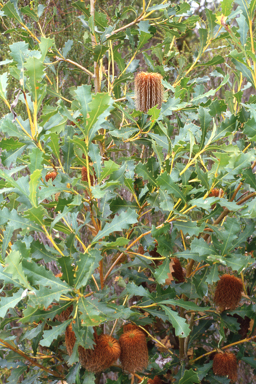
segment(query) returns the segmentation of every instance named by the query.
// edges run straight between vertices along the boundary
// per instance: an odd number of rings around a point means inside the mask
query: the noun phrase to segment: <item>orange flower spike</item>
[[[162,104],[163,99],[163,95],[162,76],[157,73],[151,73],[141,72],[136,75],[135,82],[135,91],[136,109],[146,113],[148,110],[157,105],[160,109]]]
[[[230,309],[232,310],[236,308],[238,304],[241,299],[243,289],[243,285],[242,280],[234,276],[228,274],[224,274],[220,279],[218,282],[215,292],[214,299],[215,304],[219,306],[224,310],[226,307],[226,309]]]
[[[85,349],[82,347],[80,345],[78,349],[80,364],[89,371],[96,373],[106,370],[108,368],[119,358],[121,351],[119,343],[116,339],[108,335],[101,335],[96,339],[96,343],[93,349]]]
[[[74,331],[72,329],[72,324],[68,324],[70,325],[66,328],[65,335],[65,342],[67,351],[69,356],[71,356],[73,351],[74,346],[76,341],[76,337]]]
[[[120,358],[123,368],[127,371],[133,373],[139,371],[141,371],[148,366],[148,351],[146,337],[143,331],[137,329],[133,329],[135,330],[130,330],[122,334],[119,341],[121,348],[121,353]]]
[[[128,323],[124,325],[123,328],[123,333],[136,329],[140,330],[140,329],[137,325],[130,323]]]
[[[216,353],[213,360],[213,371],[215,375],[222,376],[228,376],[231,381],[234,382],[237,380],[237,362],[236,357],[233,353],[229,353],[228,352],[224,353]]]
[[[148,384],[162,384],[162,380],[157,376],[155,376],[154,379],[150,379],[148,380]]]

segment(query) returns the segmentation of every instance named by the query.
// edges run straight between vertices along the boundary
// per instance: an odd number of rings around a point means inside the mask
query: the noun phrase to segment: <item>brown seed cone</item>
[[[72,324],[68,324],[70,325],[66,328],[65,335],[65,342],[67,351],[69,356],[71,356],[73,351],[74,346],[76,341],[76,337],[74,331],[72,329]]]
[[[237,362],[236,357],[233,353],[229,353],[228,352],[224,353],[216,353],[213,360],[213,371],[215,375],[222,376],[228,376],[231,381],[234,382],[237,380]]]
[[[241,294],[243,290],[243,285],[242,280],[234,276],[228,274],[224,274],[220,279],[218,282],[215,292],[214,300],[215,304],[219,306],[224,309],[230,309],[232,310],[236,308],[241,298]]]
[[[118,341],[111,336],[107,335],[100,335],[97,339],[95,344],[94,349],[85,349],[80,346],[78,347],[79,359],[82,366],[87,370],[95,373],[100,372],[108,368],[119,358],[121,351],[120,345]]]
[[[180,262],[178,258],[174,257],[176,258],[172,258],[172,259],[174,262],[173,268],[174,270],[173,274],[172,274],[175,279],[180,283],[185,281],[183,270]]]
[[[148,366],[148,351],[146,337],[144,333],[141,330],[135,329],[126,332],[122,334],[119,340],[121,348],[121,353],[120,358],[123,368],[127,371],[133,373],[137,371],[141,371]]]
[[[61,313],[56,315],[55,318],[58,321],[63,322],[67,320],[68,320],[69,317],[73,310],[73,305],[70,306],[65,310]]]
[[[162,384],[162,380],[157,376],[156,375],[153,379],[149,379],[148,382],[148,384]]]
[[[219,189],[215,188],[213,189],[212,189],[208,196],[211,197],[218,197],[219,195]]]
[[[163,95],[162,76],[157,73],[151,73],[141,72],[136,75],[135,82],[135,92],[136,108],[141,111],[146,113],[148,110],[157,105],[160,109],[162,104],[163,99]]]

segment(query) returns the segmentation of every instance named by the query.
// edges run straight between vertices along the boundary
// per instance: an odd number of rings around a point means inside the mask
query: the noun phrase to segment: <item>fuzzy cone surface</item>
[[[146,339],[144,332],[138,329],[134,329],[123,333],[120,338],[119,341],[121,348],[121,352],[120,359],[123,367],[125,371],[132,372],[141,371],[148,366],[148,351]]]
[[[180,283],[185,281],[183,270],[180,262],[178,258],[177,259],[176,257],[172,259],[174,262],[173,268],[174,270],[173,274],[172,274],[175,279]]]
[[[121,352],[120,344],[116,339],[111,336],[107,335],[101,335],[96,339],[96,343],[93,349],[85,349],[80,346],[78,347],[79,359],[82,366],[87,370],[95,373],[103,371],[110,367],[119,357]]]
[[[73,351],[74,346],[76,341],[76,337],[74,331],[72,329],[72,324],[68,324],[70,325],[66,328],[65,335],[65,342],[68,355],[71,356]]]
[[[224,274],[220,279],[218,282],[215,293],[214,300],[215,304],[223,308],[230,309],[232,310],[236,308],[238,304],[241,299],[241,295],[243,290],[243,285],[241,279],[238,278],[234,276],[228,274]]]
[[[233,353],[229,353],[228,352],[224,353],[216,353],[213,360],[213,371],[215,375],[222,376],[228,376],[231,381],[234,382],[237,380],[237,362],[236,357]]]
[[[58,313],[55,317],[56,320],[62,322],[67,321],[70,316],[73,310],[73,305],[70,306],[65,310],[61,313],[58,316]]]
[[[141,111],[146,113],[148,110],[157,105],[160,109],[162,104],[163,99],[163,95],[162,76],[157,73],[150,73],[142,72],[138,73],[135,79],[135,92],[136,108]]]

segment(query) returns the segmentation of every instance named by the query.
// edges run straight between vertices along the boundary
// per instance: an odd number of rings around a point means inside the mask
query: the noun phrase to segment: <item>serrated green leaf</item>
[[[37,90],[39,82],[41,82],[41,81],[44,76],[44,66],[42,60],[35,57],[29,57],[24,66],[26,69],[26,75],[29,77],[28,82],[30,85],[32,93],[34,97],[34,99],[37,99],[38,90]]]
[[[19,8],[21,9],[19,10],[24,14],[31,18],[36,22],[40,21],[39,20],[39,19],[36,13],[31,9],[29,5],[28,5],[24,7]]]
[[[38,147],[34,148],[30,151],[29,156],[30,160],[30,164],[28,166],[31,174],[33,174],[34,171],[38,169],[42,169],[43,167],[42,168],[43,157],[43,153]]]
[[[168,279],[168,273],[170,273],[169,265],[170,263],[170,261],[167,257],[162,264],[155,270],[154,275],[156,279],[156,281],[160,284],[164,284],[166,279]]]
[[[28,289],[33,290],[32,289],[31,285],[30,285],[22,267],[22,258],[20,252],[12,250],[5,259],[5,267],[4,272],[8,274],[11,274],[13,278],[19,281],[22,285],[24,287]]]
[[[185,370],[185,372],[182,378],[180,379],[178,384],[191,384],[200,383],[199,377],[198,377],[197,373],[196,373],[191,369],[189,370]]]
[[[205,224],[199,227],[197,227],[197,222],[190,221],[184,222],[186,221],[176,221],[174,224],[174,228],[175,226],[178,230],[182,230],[184,235],[187,234],[189,234],[189,236],[194,236],[194,235],[198,236],[199,234],[199,233],[203,232]]]
[[[146,164],[139,163],[136,167],[136,172],[138,175],[143,177],[144,179],[149,181],[150,183],[151,184],[155,186],[157,185],[153,174],[148,170]]]
[[[94,59],[92,59],[96,62],[99,62],[100,58],[101,59],[108,49],[108,47],[101,45],[96,45],[94,49],[93,54]]]
[[[137,50],[140,50],[147,42],[152,36],[150,33],[146,33],[142,31],[140,34],[139,40],[137,48]]]
[[[249,28],[249,27],[247,23],[246,17],[242,14],[240,14],[240,15],[236,20],[238,24],[239,28],[238,27],[238,31],[240,38],[241,44],[244,46],[246,43],[247,36]]]
[[[100,183],[107,177],[119,169],[119,165],[112,161],[113,160],[109,160],[104,162],[104,168],[102,170],[99,181]]]
[[[231,12],[232,6],[234,0],[222,0],[221,5],[222,12],[225,16],[229,16],[230,12]]]
[[[97,130],[101,128],[102,125],[105,120],[109,115],[112,108],[113,101],[110,96],[109,94],[103,93],[97,93],[89,104],[90,111],[89,114],[89,118],[87,119],[87,123],[85,127],[85,135],[88,137],[89,143],[92,141],[95,134]]]
[[[185,338],[186,337],[190,334],[190,330],[189,326],[186,322],[184,318],[182,318],[174,311],[164,305],[160,305],[166,314],[168,316],[169,320],[175,329],[175,335],[181,338]]]
[[[49,49],[53,46],[54,42],[54,39],[46,38],[42,36],[41,37],[41,41],[39,45],[40,49],[42,53],[42,61],[44,61]]]
[[[48,216],[46,209],[43,206],[39,205],[41,206],[31,208],[23,213],[24,217],[28,218],[32,222],[34,222],[42,227],[45,223],[43,218]]]
[[[91,86],[87,85],[83,85],[78,87],[77,88],[74,92],[76,96],[76,98],[80,104],[80,110],[83,116],[84,120],[85,121],[86,121],[88,117],[89,107],[89,102],[90,104],[92,100],[91,91]]]
[[[6,284],[13,284],[13,286],[21,288],[23,288],[23,285],[17,280],[13,277],[12,273],[6,273],[4,270],[4,268],[1,263],[0,266],[0,280],[4,282],[4,286]]]
[[[18,303],[18,302],[22,300],[23,289],[20,289],[19,291],[13,294],[13,296],[11,296],[1,297],[0,304],[0,317],[4,318],[8,310],[9,309],[14,308]]]
[[[256,179],[255,175],[252,170],[251,168],[247,169],[243,172],[243,177],[245,177],[245,182],[248,183],[256,192]]]
[[[46,270],[43,266],[37,264],[33,261],[28,261],[23,259],[22,261],[22,265],[23,269],[31,283],[35,285],[41,285],[47,287],[58,288],[62,293],[67,292],[72,288],[65,282],[54,276],[54,274],[50,271]]]
[[[213,264],[210,269],[210,271],[206,279],[206,282],[211,285],[219,280],[218,271],[218,264]]]
[[[229,133],[234,132],[236,127],[236,118],[233,114],[231,117],[226,119],[225,121],[220,124],[222,125],[218,128],[216,133],[213,139],[213,141],[216,141],[223,137],[224,137]]]
[[[96,243],[99,240],[105,237],[114,232],[119,232],[123,230],[124,229],[128,229],[130,224],[135,224],[137,221],[137,215],[135,211],[129,208],[126,212],[121,212],[121,214],[119,215],[115,215],[114,220],[113,218],[112,222],[106,224],[102,230],[98,232],[98,233],[94,238],[92,242],[92,243]]]
[[[70,256],[68,257],[64,256],[60,258],[58,258],[58,263],[61,267],[61,271],[63,275],[62,274],[62,279],[67,282],[69,286],[73,286],[74,278],[73,261],[73,260]]]
[[[171,175],[170,176],[167,172],[163,172],[157,179],[157,185],[158,185],[163,188],[162,189],[166,190],[171,194],[172,194],[176,197],[181,199],[184,204],[186,203],[186,199],[176,182],[173,181]]]
[[[204,108],[200,106],[199,109],[198,114],[200,122],[202,133],[199,150],[200,149],[201,150],[203,148],[205,141],[206,134],[209,127],[212,121],[212,118],[208,111]]]
[[[77,264],[78,268],[77,267],[76,277],[74,281],[74,285],[75,289],[78,289],[86,285],[89,279],[94,271],[98,266],[99,262],[102,258],[101,253],[97,250],[90,250],[90,252],[85,254],[80,254],[80,260]]]
[[[1,10],[5,13],[5,15],[12,19],[14,19],[20,23],[22,21],[19,15],[16,11],[14,6],[11,1],[8,1]]]
[[[40,180],[41,174],[41,170],[37,169],[31,174],[30,179],[29,186],[30,194],[29,196],[32,206],[37,207],[38,205],[38,185]]]
[[[57,326],[52,327],[52,329],[51,330],[47,330],[43,332],[43,338],[40,342],[40,345],[45,347],[49,347],[53,341],[54,340],[60,335],[63,334],[67,327],[70,322],[70,320],[68,320]]]

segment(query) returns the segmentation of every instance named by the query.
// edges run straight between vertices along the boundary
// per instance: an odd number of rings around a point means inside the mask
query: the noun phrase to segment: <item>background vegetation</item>
[[[1,115],[0,224],[1,228],[0,285],[0,383],[58,383],[60,379],[70,383],[120,383],[147,382],[157,375],[163,383],[230,383],[230,377],[214,375],[212,368],[214,353],[228,350],[234,354],[239,364],[237,382],[254,383],[255,358],[255,230],[256,210],[255,149],[256,127],[255,105],[256,69],[254,16],[256,0],[224,0],[219,4],[201,4],[179,1],[118,1],[22,1],[1,1],[1,70],[0,81]],[[126,321],[138,325],[147,335],[149,362],[146,370],[130,375],[118,363],[97,374],[85,370],[79,362],[78,347],[92,349],[96,334],[110,334],[119,339]],[[162,74],[165,99],[160,109],[156,105],[146,113],[134,109],[134,76],[142,70]],[[243,289],[242,298],[235,309],[216,305],[214,298],[217,283],[223,274],[240,277]],[[65,330],[72,323],[76,341],[72,355],[68,356],[65,343]],[[184,272],[178,278],[174,274],[174,260],[180,260]],[[69,308],[68,316],[61,316]]]

